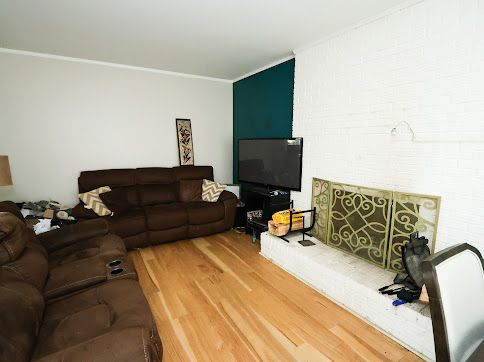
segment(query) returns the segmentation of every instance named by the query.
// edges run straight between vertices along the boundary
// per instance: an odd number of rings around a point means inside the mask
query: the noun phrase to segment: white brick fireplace
[[[412,2],[350,28],[313,46],[296,51],[295,89],[293,135],[304,137],[302,192],[291,193],[297,208],[307,209],[311,203],[311,177],[371,187],[442,196],[442,200],[436,246],[437,250],[456,243],[469,242],[484,252],[484,142],[484,0],[428,0]],[[396,135],[391,136],[391,129],[399,123]],[[410,129],[402,121],[408,122],[415,134],[413,141]]]
[[[441,209],[435,250],[466,241],[484,251],[484,124],[484,0],[426,0],[410,2],[353,26],[313,45],[296,51],[293,136],[304,138],[302,191],[292,193],[296,208],[306,209],[311,207],[311,182],[313,177],[370,187],[441,196]],[[272,242],[261,253],[267,257],[395,337],[391,329],[398,321],[412,319],[404,309],[393,310],[377,298],[372,284],[373,298],[367,294],[359,305],[351,301],[352,295],[366,289],[347,278],[344,291],[338,292],[324,281],[324,273],[335,273],[322,266],[316,266],[317,256],[311,257],[305,248]],[[416,317],[409,330],[416,327],[426,344],[421,346],[409,336],[399,338],[429,359],[433,358],[430,319]],[[369,301],[387,311],[378,317],[366,312]],[[287,253],[299,261],[291,261]],[[349,263],[344,257],[338,262]]]

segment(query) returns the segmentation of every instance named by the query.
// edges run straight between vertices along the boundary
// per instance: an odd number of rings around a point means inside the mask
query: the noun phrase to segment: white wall
[[[213,165],[216,181],[230,182],[232,178],[232,83],[175,76],[136,70],[116,68],[107,66],[0,53],[0,153],[9,155],[14,183],[11,187],[0,188],[0,200],[11,199],[15,201],[49,199],[71,204],[76,203],[77,189],[77,178],[81,170],[161,166],[168,167],[179,165],[175,122],[175,118],[191,118],[192,124],[195,165]]]
[[[301,193],[292,194],[298,207],[309,207],[311,198],[311,178],[315,177],[366,186],[442,196],[441,214],[436,246],[439,250],[454,243],[469,242],[484,250],[484,0],[428,0],[391,11],[366,23],[346,30],[310,48],[296,52],[294,121],[293,134],[304,138],[303,188]],[[399,135],[392,137],[389,132],[399,121],[408,121],[415,133],[415,141],[411,142],[411,134],[405,126],[399,127]]]

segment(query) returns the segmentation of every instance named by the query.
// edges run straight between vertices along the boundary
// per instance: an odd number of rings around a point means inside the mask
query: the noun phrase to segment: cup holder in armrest
[[[117,260],[113,260],[107,264],[107,266],[113,268],[121,264],[123,262],[120,260],[115,259]]]
[[[110,274],[114,276],[115,275],[117,275],[123,272],[125,270],[122,268],[116,268],[112,270],[111,270]]]
[[[117,259],[114,259],[106,264],[106,275],[108,280],[121,279],[137,279],[137,275],[133,264],[129,258],[121,258]]]

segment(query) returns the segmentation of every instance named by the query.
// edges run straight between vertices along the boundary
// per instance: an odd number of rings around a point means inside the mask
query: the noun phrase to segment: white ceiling
[[[0,0],[0,47],[137,66],[232,80],[256,69],[290,55],[291,51],[318,40],[363,19],[383,11],[405,1],[399,0],[207,0],[33,0]]]

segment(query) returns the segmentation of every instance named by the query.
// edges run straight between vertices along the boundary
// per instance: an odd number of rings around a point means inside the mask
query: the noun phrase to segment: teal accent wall
[[[238,138],[259,138],[292,137],[294,78],[295,59],[292,59],[233,83],[233,167],[234,183],[238,183]]]

